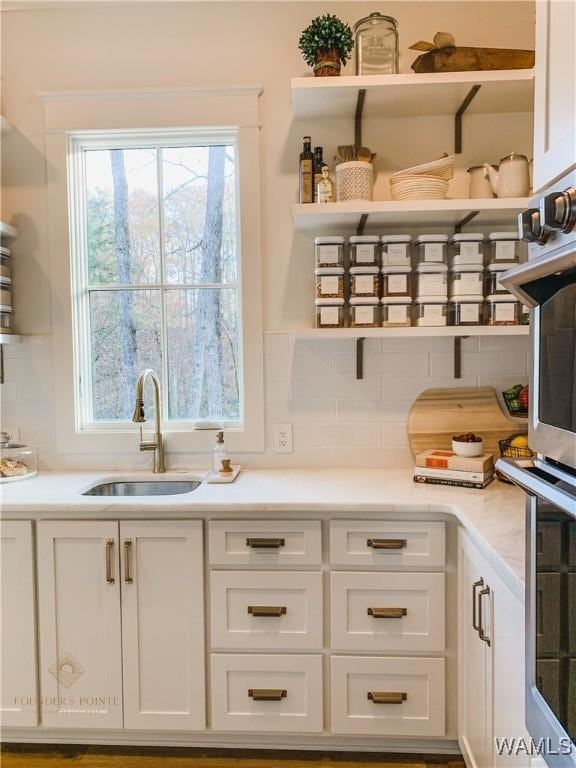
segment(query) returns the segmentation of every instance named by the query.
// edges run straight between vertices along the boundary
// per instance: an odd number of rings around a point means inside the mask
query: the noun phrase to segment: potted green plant
[[[334,15],[327,14],[315,18],[307,28],[302,32],[299,42],[299,47],[307,64],[313,68],[315,76],[338,76],[342,65],[350,58],[354,43],[352,30],[349,25],[343,22]]]

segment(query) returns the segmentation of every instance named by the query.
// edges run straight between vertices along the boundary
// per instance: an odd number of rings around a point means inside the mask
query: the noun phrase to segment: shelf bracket
[[[365,226],[368,219],[368,214],[362,214],[359,220],[357,227],[356,233],[359,237],[360,236],[364,233]]]
[[[0,343],[0,384],[4,384],[4,345]]]
[[[364,347],[365,337],[360,337],[356,339],[356,379],[361,381],[364,377]]]
[[[366,89],[359,89],[358,93],[355,113],[354,132],[354,143],[356,148],[362,147],[362,115],[366,93]]]
[[[462,379],[462,340],[469,337],[467,336],[455,336],[453,340],[454,344],[454,379]]]
[[[455,115],[455,154],[462,154],[462,118],[466,110],[477,94],[481,87],[481,84],[475,84],[470,90],[458,109]]]
[[[456,234],[461,232],[462,228],[465,226],[478,215],[479,215],[480,211],[476,210],[470,212],[457,223],[454,228],[454,231]]]

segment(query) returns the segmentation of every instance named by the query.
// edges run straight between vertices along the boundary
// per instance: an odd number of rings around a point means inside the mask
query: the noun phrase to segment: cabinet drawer
[[[211,575],[211,624],[212,646],[216,648],[309,650],[322,648],[322,574],[318,572],[213,571]]]
[[[320,565],[322,558],[321,535],[321,525],[319,521],[214,521],[209,523],[209,556],[211,565],[245,565],[253,567],[263,566]]]
[[[362,522],[333,520],[330,524],[330,559],[332,564],[337,565],[389,566],[398,567],[430,567],[445,566],[445,524],[440,522]]]
[[[444,573],[364,573],[332,572],[331,577],[331,647],[338,650],[371,650],[379,653],[413,651],[444,651],[445,601]]]
[[[338,733],[371,734],[401,736],[443,736],[445,732],[445,685],[444,658],[383,658],[334,656],[331,660],[332,690],[332,731]]]
[[[211,656],[212,680],[212,729],[221,731],[319,732],[323,730],[323,706],[322,657],[318,655],[313,656],[271,655],[225,655],[215,654]]]

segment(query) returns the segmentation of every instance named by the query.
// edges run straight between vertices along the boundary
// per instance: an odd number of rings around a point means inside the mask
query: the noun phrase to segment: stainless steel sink
[[[189,493],[197,489],[201,482],[193,480],[170,480],[160,481],[152,481],[110,482],[97,485],[84,492],[82,495],[95,496],[141,496],[174,495]]]

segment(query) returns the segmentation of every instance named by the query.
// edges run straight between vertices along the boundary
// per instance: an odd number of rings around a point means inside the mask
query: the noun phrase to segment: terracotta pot
[[[339,52],[337,49],[332,49],[334,50],[321,52],[317,56],[314,68],[314,74],[316,77],[339,76],[340,74],[341,66]]]

